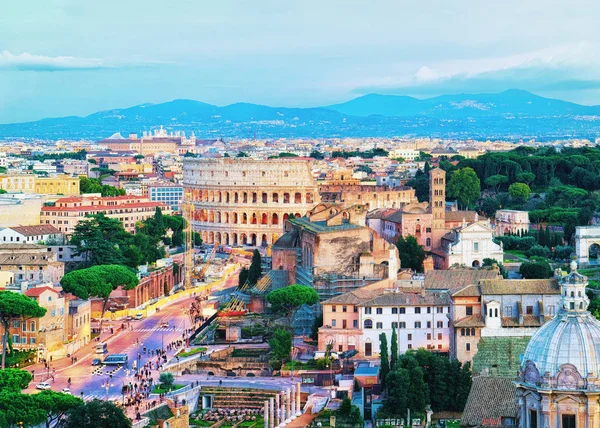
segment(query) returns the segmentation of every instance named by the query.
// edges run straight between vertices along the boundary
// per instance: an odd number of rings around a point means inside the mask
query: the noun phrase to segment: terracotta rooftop
[[[376,297],[360,304],[360,306],[416,306],[439,305],[449,305],[449,300],[446,293],[434,292],[415,293],[413,292],[384,292]]]
[[[54,293],[58,294],[58,291],[50,287],[46,286],[42,287],[37,287],[26,290],[24,294],[29,297],[38,297],[43,293],[46,291],[50,291]]]
[[[30,226],[21,226],[11,227],[7,228],[10,229],[25,236],[34,236],[52,234],[58,234],[60,233],[58,229],[51,225],[34,225]]]
[[[169,207],[165,203],[159,202],[141,202],[137,203],[126,203],[112,206],[100,205],[87,206],[67,207],[46,206],[42,207],[42,212],[49,211],[62,211],[60,212],[69,211],[87,212],[92,211],[103,211],[118,210],[135,208],[156,207]]]
[[[453,322],[454,327],[458,328],[469,327],[484,327],[485,325],[482,315],[473,315],[462,318]]]
[[[560,288],[557,280],[553,278],[551,279],[519,279],[515,280],[503,279],[482,279],[479,283],[480,291],[482,295],[495,295],[518,294],[524,295],[529,294],[560,294]]]
[[[468,224],[484,218],[479,217],[477,213],[473,211],[445,211],[445,222],[461,222],[464,218]]]
[[[473,382],[461,420],[460,427],[483,427],[490,424],[484,421],[506,418],[514,418],[516,421],[517,413],[516,387],[513,383],[513,378],[483,376],[473,377]]]
[[[487,270],[481,269],[477,270],[473,269],[457,269],[455,270],[433,270],[426,273],[424,287],[427,289],[446,290],[455,291],[459,290],[467,286],[467,285],[478,284],[480,280],[487,279],[499,279],[500,275],[499,271],[493,270]]]

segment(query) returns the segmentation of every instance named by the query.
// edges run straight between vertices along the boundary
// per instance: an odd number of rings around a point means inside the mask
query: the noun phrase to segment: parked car
[[[161,321],[160,327],[163,328],[167,328],[169,327],[169,323],[165,321],[163,321],[162,323]]]
[[[60,391],[63,393],[67,394],[72,395],[70,389],[71,388],[64,388]]]
[[[36,389],[43,390],[47,390],[51,389],[51,385],[47,382],[44,381],[36,385]]]
[[[143,318],[143,314],[142,312],[138,312],[137,314],[136,312],[135,319],[137,320],[141,320]]]
[[[99,366],[101,364],[101,360],[98,358],[94,358],[92,361],[92,366]]]
[[[128,321],[129,321],[133,319],[133,317],[129,315],[126,317],[127,322]]]

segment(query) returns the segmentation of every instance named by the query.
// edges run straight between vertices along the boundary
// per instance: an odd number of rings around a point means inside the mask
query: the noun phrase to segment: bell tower
[[[439,168],[435,168],[430,171],[430,189],[429,200],[430,204],[429,208],[432,215],[431,234],[431,248],[439,248],[441,244],[441,240],[446,232],[445,223],[445,200],[446,178],[446,172]]]

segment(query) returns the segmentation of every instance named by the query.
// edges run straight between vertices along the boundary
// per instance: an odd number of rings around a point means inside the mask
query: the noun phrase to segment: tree
[[[409,373],[406,369],[398,367],[398,368],[388,373],[386,380],[387,390],[387,398],[384,402],[383,407],[386,414],[396,416],[405,416],[408,408],[408,392],[410,385],[410,377]]]
[[[44,410],[38,407],[35,398],[35,394],[24,394],[19,391],[0,390],[0,427],[5,428],[9,428],[21,426],[25,426],[30,427],[37,426],[45,422],[46,416]]]
[[[170,390],[174,383],[174,376],[172,373],[168,372],[162,372],[159,377],[159,381],[164,388]]]
[[[262,272],[261,263],[261,257],[260,252],[256,249],[254,249],[251,264],[248,270],[248,281],[250,285],[255,285],[260,277]]]
[[[310,338],[317,342],[318,339],[318,332],[319,328],[323,325],[323,315],[322,313],[316,316],[311,329],[311,333]]]
[[[338,410],[339,415],[343,417],[349,417],[350,413],[352,409],[352,405],[351,401],[349,397],[345,397],[342,401]]]
[[[521,172],[516,175],[516,180],[517,182],[521,182],[527,184],[529,187],[533,183],[536,177],[534,173],[528,172]]]
[[[381,386],[382,390],[385,390],[385,385],[386,377],[390,370],[390,364],[388,356],[388,349],[387,338],[385,333],[381,333],[379,336],[380,342],[380,372]]]
[[[245,267],[243,267],[240,271],[239,275],[238,276],[238,287],[242,287],[248,280],[248,269]]]
[[[83,401],[79,398],[72,395],[48,390],[46,390],[34,395],[36,407],[44,411],[46,415],[46,427],[49,428],[59,421],[65,416],[67,412],[79,406],[83,406]]]
[[[66,419],[64,424],[65,428],[79,428],[83,427],[90,428],[131,428],[132,424],[120,408],[110,401],[103,401],[95,399],[70,410],[67,414]]]
[[[0,371],[0,391],[20,391],[28,386],[32,379],[32,375],[27,371],[18,369],[10,368],[6,368]]]
[[[395,370],[397,366],[398,356],[398,340],[396,330],[393,326],[392,328],[391,343],[390,364],[390,370]]]
[[[508,190],[511,197],[512,198],[522,202],[526,201],[530,197],[531,190],[527,184],[523,183],[514,183],[510,185]]]
[[[312,158],[317,160],[321,160],[324,159],[325,156],[320,152],[316,150],[314,150],[308,155]]]
[[[399,253],[402,268],[409,268],[417,272],[423,272],[423,262],[425,258],[425,252],[422,246],[418,244],[417,239],[410,234],[406,239],[401,236],[396,243]]]
[[[544,279],[552,277],[552,270],[550,266],[547,262],[542,260],[539,260],[534,262],[526,262],[522,263],[520,267],[519,272],[524,278],[529,279]]]
[[[447,193],[448,197],[456,199],[462,207],[467,208],[475,201],[480,198],[481,193],[480,184],[480,180],[474,170],[468,166],[453,172],[447,184]]]
[[[424,380],[424,372],[415,358],[409,354],[404,354],[400,360],[402,367],[408,371],[410,380],[407,396],[408,405],[411,411],[420,413],[423,412],[428,401],[428,389]]]
[[[102,320],[111,292],[121,286],[126,290],[134,289],[139,283],[137,275],[130,269],[124,266],[118,265],[101,265],[73,271],[69,272],[62,277],[61,282],[64,291],[85,300],[91,297],[96,297],[103,300],[101,315]]]
[[[284,328],[277,328],[274,332],[271,338],[268,342],[271,349],[271,353],[273,358],[276,362],[283,362],[290,358],[292,347],[292,334]]]
[[[103,213],[98,213],[84,220],[78,222],[71,237],[71,244],[76,247],[73,253],[75,256],[83,255],[88,266],[107,264],[125,264],[125,258],[122,253],[122,249],[128,245],[131,241],[131,235],[124,228],[120,220],[108,217]]]
[[[288,317],[288,323],[290,322],[293,312],[303,305],[313,305],[319,302],[319,298],[318,293],[312,288],[307,286],[295,284],[272,291],[266,296],[266,300],[271,304],[276,311],[282,312]]]
[[[10,323],[13,318],[39,318],[45,315],[46,309],[39,306],[36,301],[22,294],[9,291],[0,291],[0,322],[4,329],[2,337],[2,369],[5,369],[6,359],[6,354]]]
[[[203,241],[199,232],[193,232],[193,245],[196,246],[201,246],[203,242]]]
[[[507,176],[498,174],[496,174],[485,179],[485,184],[495,189],[496,193],[498,193],[502,185],[508,183],[509,180]]]

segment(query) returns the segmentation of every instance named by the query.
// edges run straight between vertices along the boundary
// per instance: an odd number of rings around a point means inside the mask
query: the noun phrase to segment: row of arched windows
[[[313,192],[306,192],[303,196],[303,192],[245,192],[213,191],[194,189],[191,192],[191,197],[193,201],[198,202],[220,203],[227,204],[265,204],[269,203],[300,204],[312,204],[314,200]]]

